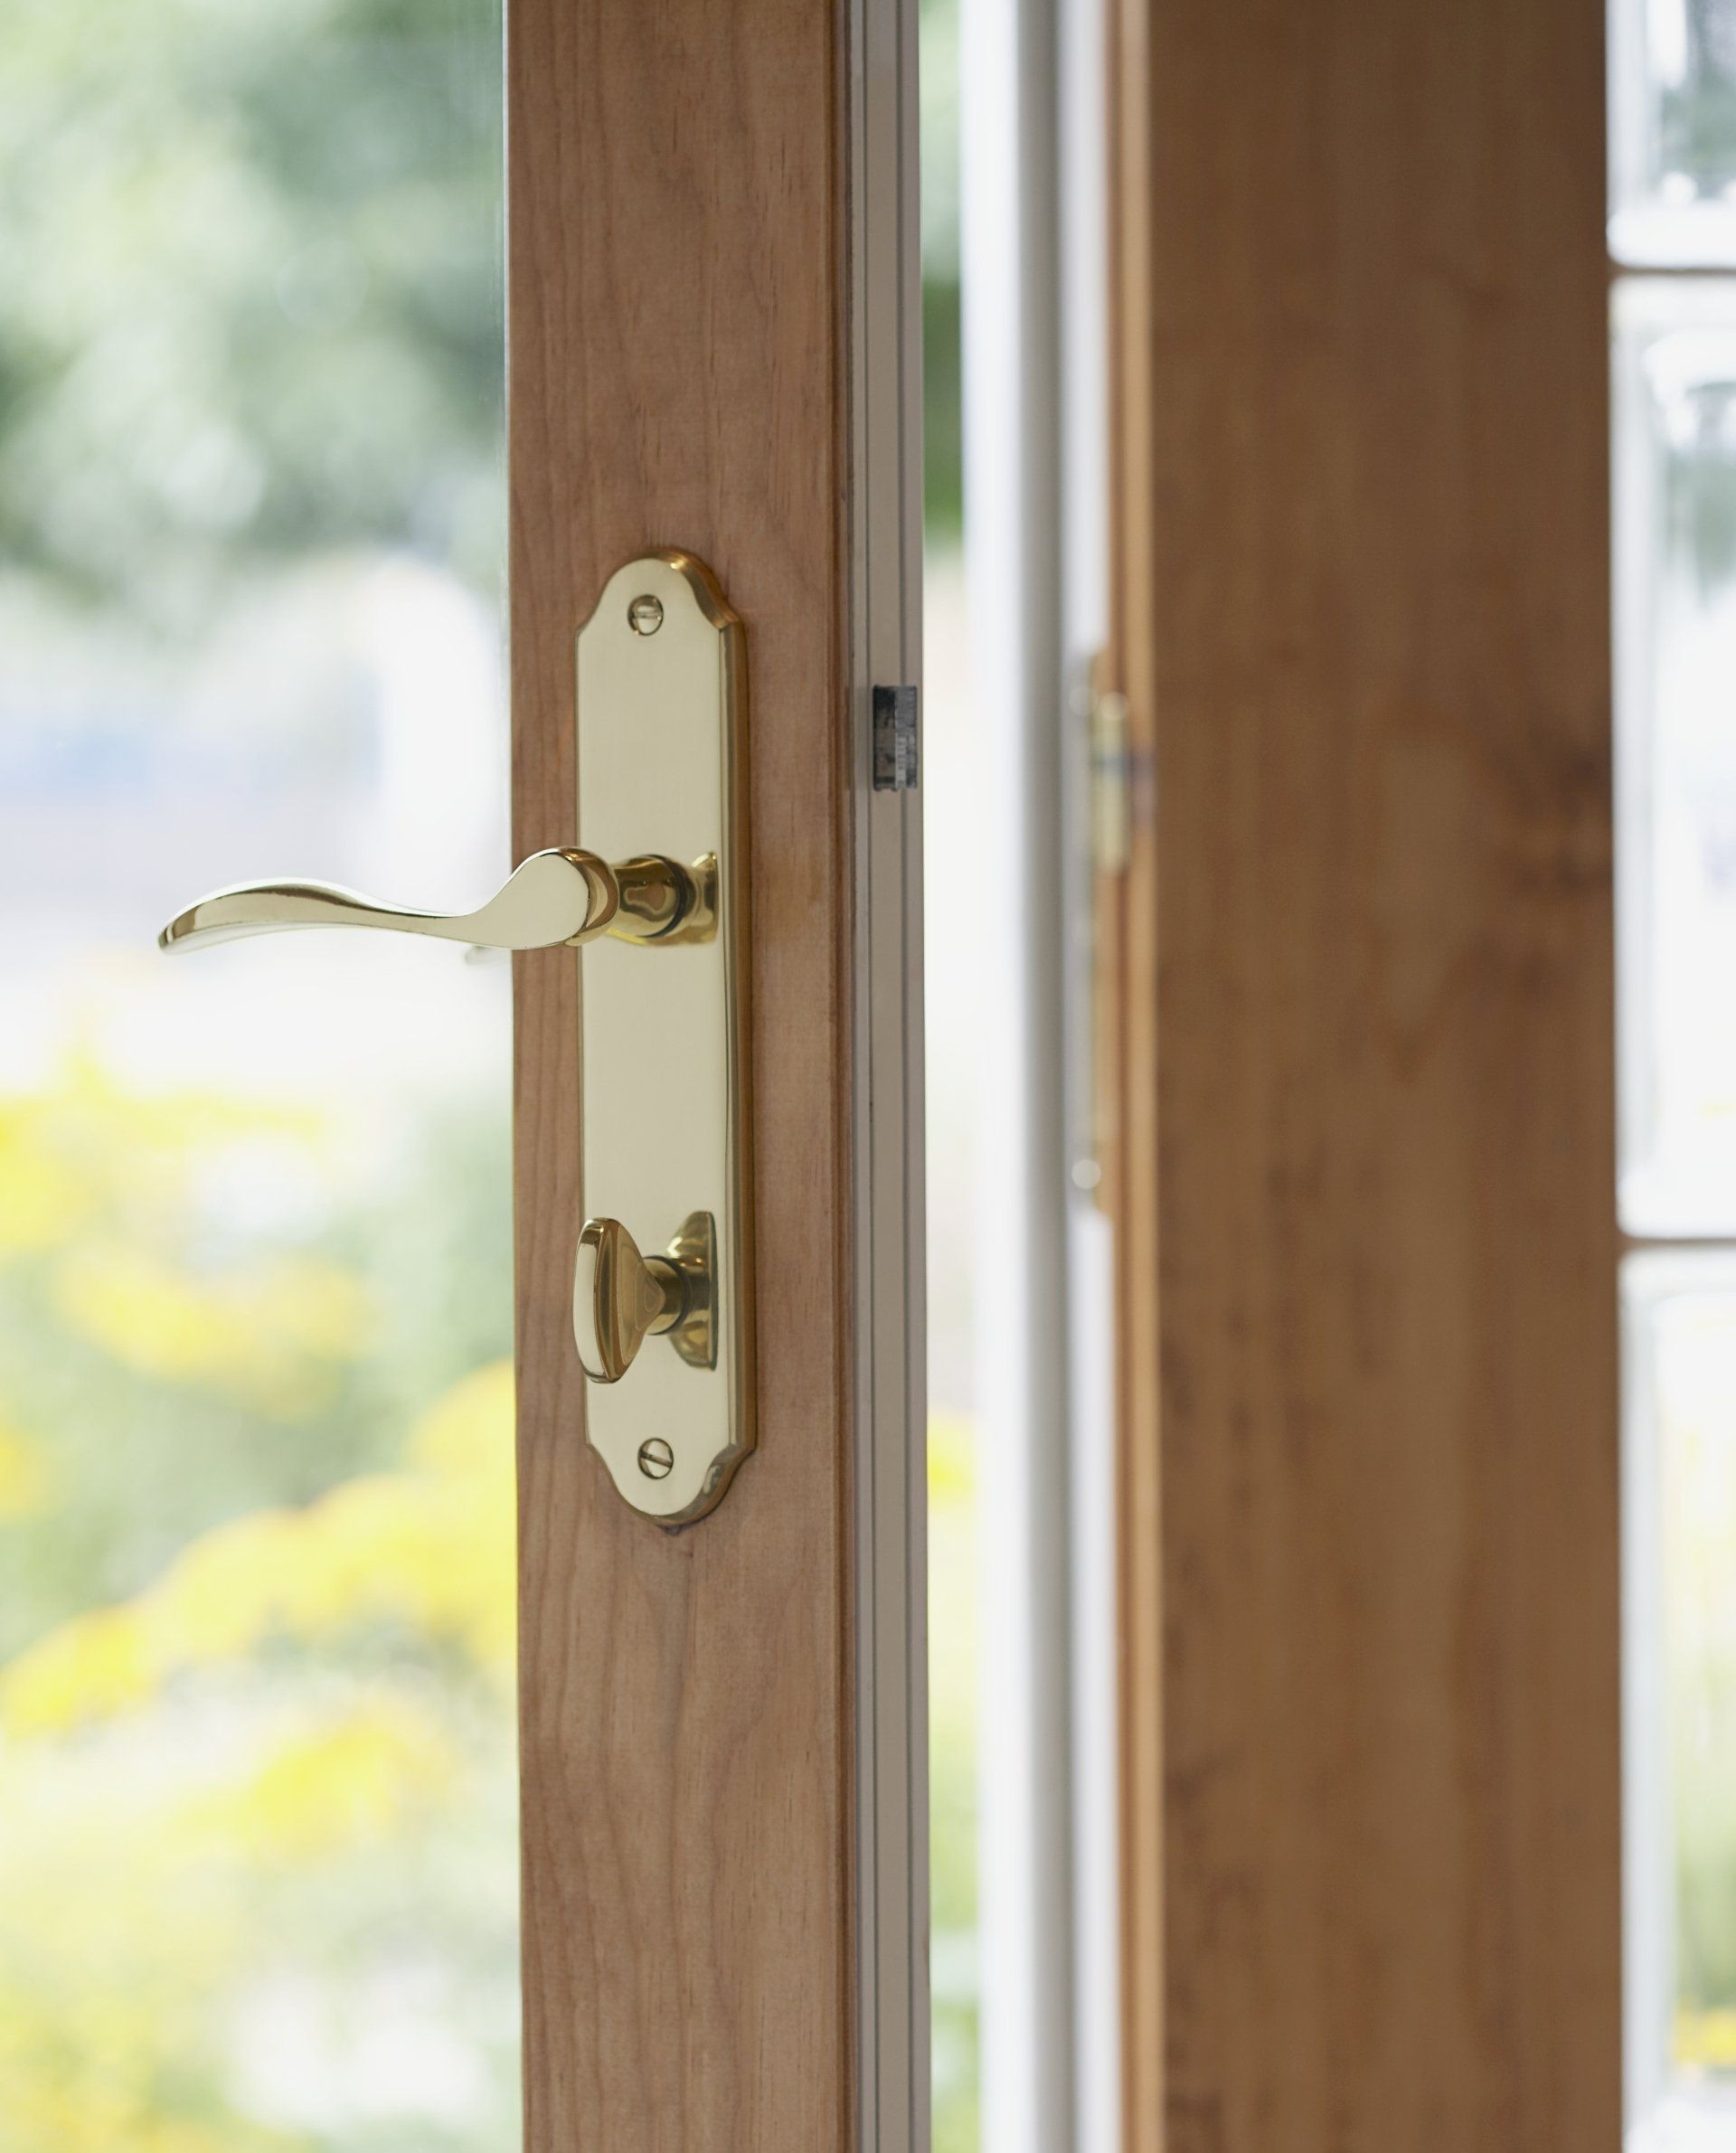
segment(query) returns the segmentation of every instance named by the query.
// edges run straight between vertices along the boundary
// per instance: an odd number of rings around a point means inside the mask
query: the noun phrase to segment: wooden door
[[[1133,861],[1120,893],[1119,1226],[1127,2144],[1172,2153],[1452,2153],[1543,2147],[1613,2153],[1620,2139],[1618,1538],[1603,22],[1594,0],[1336,0],[1298,11],[1264,0],[1119,0],[1113,9],[1117,685],[1127,692],[1134,773]]]
[[[627,1508],[582,1439],[584,1383],[571,1339],[572,1259],[580,1223],[577,966],[565,950],[518,962],[516,1100],[523,1808],[527,2144],[533,2153],[725,2153],[921,2142],[928,2064],[920,1946],[926,1913],[920,1525],[920,1125],[914,1110],[918,827],[913,793],[873,789],[871,686],[916,682],[913,6],[512,0],[508,40],[513,704],[516,852],[573,842],[574,636],[616,568],[658,546],[706,562],[745,627],[750,729],[752,1180],[758,1322],[758,1446],[712,1516],[671,1534]]]

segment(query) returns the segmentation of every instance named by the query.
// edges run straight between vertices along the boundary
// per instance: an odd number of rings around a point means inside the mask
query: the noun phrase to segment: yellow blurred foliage
[[[0,1258],[49,1251],[70,1245],[98,1218],[125,1210],[147,1210],[185,1195],[193,1181],[229,1143],[269,1140],[291,1144],[305,1160],[313,1160],[326,1146],[325,1127],[317,1114],[200,1091],[143,1094],[118,1086],[90,1053],[75,1052],[67,1056],[52,1084],[34,1092],[0,1097],[0,1184],[6,1195],[0,1214]]]
[[[87,1720],[108,1717],[147,1700],[157,1686],[147,1633],[131,1607],[91,1610],[71,1619],[15,1657],[0,1675],[0,1725],[13,1740],[68,1727]]]
[[[288,1876],[317,1876],[319,1865],[404,1849],[416,1833],[474,1813],[482,1785],[508,1771],[515,1589],[512,1369],[505,1361],[476,1371],[441,1396],[410,1432],[401,1468],[344,1482],[304,1508],[246,1515],[194,1539],[145,1592],[67,1620],[0,1670],[0,2148],[6,2153],[311,2153],[312,2139],[256,2125],[214,2092],[226,2021],[212,2004],[262,1965],[262,1906]],[[505,1742],[473,1745],[471,1727],[426,1663],[428,1644],[445,1642],[485,1676]],[[411,1657],[358,1657],[344,1644],[377,1626],[396,1626]],[[270,1657],[284,1641],[323,1647],[297,1676]],[[220,1686],[171,1691],[175,1676],[203,1669]]]
[[[1723,2073],[1736,2073],[1736,2008],[1698,2010],[1682,2009],[1675,2016],[1672,2045],[1675,2065],[1688,2071]]]
[[[306,1257],[277,1259],[241,1276],[195,1277],[156,1262],[137,1250],[90,1239],[61,1263],[54,1280],[55,1300],[62,1314],[115,1360],[138,1374],[162,1381],[208,1383],[264,1415],[287,1420],[304,1413],[343,1364],[364,1347],[372,1315],[363,1282],[334,1264]]]
[[[306,2143],[244,2125],[239,2132],[228,2118],[220,2127],[164,2115],[158,2108],[155,2070],[143,2084],[93,2089],[83,2076],[52,2077],[27,2070],[8,2088],[6,2147],[54,2148],[54,2153],[277,2153]]]
[[[0,1207],[0,1257],[31,1253],[60,1245],[80,1227],[92,1207],[92,1194],[67,1159],[42,1147],[39,1137],[14,1101],[0,1107],[0,1185],[5,1189],[5,1204]]]
[[[239,1918],[234,1894],[222,1907],[190,1892],[184,1848],[137,1783],[117,1801],[110,1760],[38,1755],[5,1759],[5,1832],[0,1836],[0,2145],[8,2153],[268,2153],[304,2144],[229,2115],[214,2120],[185,2073],[183,2058],[200,2054],[204,2026],[199,2000],[220,1993],[235,1963]]]
[[[187,1807],[182,1818],[206,1854],[224,1849],[258,1862],[309,1862],[385,1837],[402,1829],[419,1807],[448,1792],[459,1771],[459,1759],[431,1719],[400,1700],[382,1699],[350,1712],[337,1720],[290,1733],[256,1760],[238,1780],[203,1793]]]
[[[53,1492],[53,1475],[46,1449],[41,1443],[0,1416],[0,1525],[40,1515],[51,1506]]]
[[[974,1502],[976,1485],[974,1423],[960,1415],[931,1414],[928,1425],[928,1491],[931,1508],[967,1506]]]
[[[23,1741],[111,1717],[150,1701],[179,1671],[241,1659],[278,1638],[308,1644],[368,1623],[394,1623],[458,1648],[504,1681],[510,1678],[515,1638],[515,1565],[512,1364],[500,1361],[455,1384],[412,1431],[403,1468],[346,1481],[303,1509],[258,1511],[215,1528],[191,1543],[156,1583],[127,1603],[75,1616],[21,1652],[0,1673],[0,1731]]]

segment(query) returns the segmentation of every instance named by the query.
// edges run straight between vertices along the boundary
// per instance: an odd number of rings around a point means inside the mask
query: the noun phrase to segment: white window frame
[[[1090,1039],[1087,762],[1080,690],[1108,631],[1107,266],[1105,16],[1090,0],[960,0],[965,539],[974,690],[987,763],[985,843],[1008,911],[985,935],[978,1468],[982,1561],[981,1906],[982,2139],[986,2153],[1109,2153],[1120,2142],[1113,1384],[1110,1232],[1076,1167],[1080,1090],[1090,1079],[1067,1044]]]

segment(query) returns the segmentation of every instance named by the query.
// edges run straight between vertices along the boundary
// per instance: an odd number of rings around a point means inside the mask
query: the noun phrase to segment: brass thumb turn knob
[[[679,1356],[692,1365],[709,1368],[715,1365],[715,1293],[714,1225],[711,1214],[699,1213],[687,1218],[665,1253],[643,1257],[631,1233],[619,1221],[608,1217],[589,1219],[581,1229],[575,1268],[574,1330],[580,1363],[593,1382],[613,1383],[626,1374],[647,1336],[668,1335]]]

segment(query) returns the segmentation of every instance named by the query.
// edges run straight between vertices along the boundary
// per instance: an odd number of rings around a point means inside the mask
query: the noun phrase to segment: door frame
[[[868,2153],[925,2153],[930,2139],[931,2044],[928,1945],[929,1924],[927,1512],[927,1295],[924,1105],[922,800],[920,781],[905,789],[876,788],[874,687],[902,683],[921,695],[923,517],[919,57],[920,0],[849,0],[851,478],[850,521],[854,977],[851,1111],[856,1277],[855,1651],[857,1793],[858,2145]]]
[[[519,958],[515,987],[526,2153],[742,2153],[798,2143],[920,2153],[928,2139],[927,1899],[920,794],[873,789],[873,686],[920,685],[920,444],[914,0],[854,0],[834,11],[787,0],[675,0],[665,8],[508,0],[509,364],[515,849],[573,843],[571,638],[611,570],[651,547],[679,546],[704,559],[745,623],[749,698],[759,1443],[713,1515],[673,1535],[626,1509],[584,1445],[568,1310],[576,1231],[576,966],[566,951]]]

